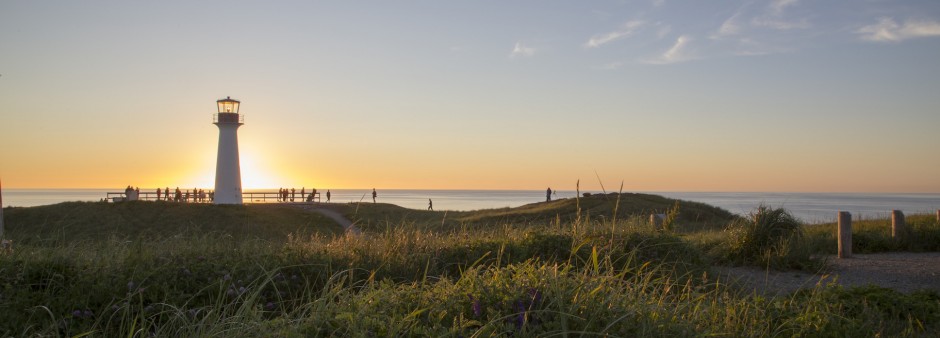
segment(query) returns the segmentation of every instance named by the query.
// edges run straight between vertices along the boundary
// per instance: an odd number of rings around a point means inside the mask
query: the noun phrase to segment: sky
[[[574,189],[579,179],[581,188],[636,191],[940,192],[940,2],[933,0],[887,1],[866,0],[680,1],[674,0],[596,1],[5,1],[0,2],[0,178],[5,188],[86,188],[180,186],[213,186],[219,130],[212,123],[216,100],[229,96],[240,101],[245,123],[238,132],[244,188],[284,187],[418,189]]]

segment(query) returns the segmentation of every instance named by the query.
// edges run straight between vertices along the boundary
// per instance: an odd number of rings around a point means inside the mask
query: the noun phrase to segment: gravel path
[[[717,267],[722,279],[766,295],[777,295],[788,294],[801,288],[811,288],[819,284],[837,283],[846,287],[873,284],[906,293],[922,289],[930,289],[940,291],[940,252],[920,253],[899,252],[901,253],[859,254],[847,259],[839,259],[834,256],[827,257],[827,269],[818,273],[768,271],[751,267]]]

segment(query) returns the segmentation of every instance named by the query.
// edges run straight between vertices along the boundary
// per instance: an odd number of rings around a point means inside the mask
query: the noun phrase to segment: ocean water
[[[809,222],[834,221],[838,211],[850,211],[854,218],[888,218],[892,210],[902,210],[906,214],[923,213],[934,214],[940,207],[940,194],[890,193],[802,193],[760,192],[644,192],[679,199],[700,202],[720,207],[737,214],[746,215],[761,204],[785,208],[802,220]],[[545,190],[396,190],[378,190],[378,202],[394,204],[413,209],[427,209],[429,198],[433,200],[435,210],[473,210],[494,208],[515,207],[545,200]],[[120,192],[124,189],[4,189],[2,193],[3,205],[23,207],[53,204],[68,201],[98,201],[105,197],[107,192]],[[371,189],[331,189],[332,202],[372,202]],[[576,191],[556,191],[556,198],[574,198]],[[324,190],[320,190],[322,200],[326,202]],[[142,191],[151,191],[156,189],[142,189]],[[259,190],[246,190],[253,193]]]

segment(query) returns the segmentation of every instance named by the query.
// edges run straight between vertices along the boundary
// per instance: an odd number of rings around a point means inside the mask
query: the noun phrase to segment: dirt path
[[[302,209],[309,211],[320,213],[320,214],[330,218],[342,226],[345,232],[355,235],[360,235],[361,231],[356,227],[355,223],[346,218],[338,212],[327,207],[320,206],[314,205],[297,205]]]
[[[762,269],[750,267],[717,267],[723,279],[766,295],[775,295],[788,294],[802,288],[811,288],[819,284],[837,283],[846,287],[873,284],[906,293],[922,289],[930,289],[940,291],[940,252],[920,253],[901,252],[897,253],[867,254],[855,255],[849,259],[839,259],[833,256],[827,257],[827,269],[819,273],[766,271]]]

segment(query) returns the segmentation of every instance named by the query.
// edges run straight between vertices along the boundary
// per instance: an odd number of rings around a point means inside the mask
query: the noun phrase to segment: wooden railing
[[[286,198],[276,191],[263,191],[261,192],[243,192],[242,197],[243,203],[318,203],[321,201],[319,192],[313,193],[304,192],[304,195],[297,191],[293,194],[288,192]],[[158,194],[153,191],[142,191],[137,193],[137,200],[148,201],[162,201],[188,203],[212,203],[213,193],[207,190],[204,194],[196,194],[183,192],[178,200],[172,190],[169,196],[163,193]],[[114,202],[126,201],[128,197],[125,192],[107,192],[106,197],[107,201]]]

